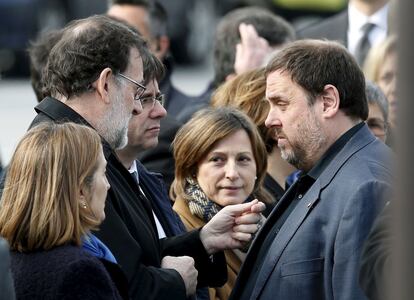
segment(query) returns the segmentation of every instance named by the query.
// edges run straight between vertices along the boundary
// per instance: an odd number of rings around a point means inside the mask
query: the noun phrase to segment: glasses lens
[[[163,107],[165,103],[165,95],[163,94],[161,94],[157,96],[155,100],[159,102]]]

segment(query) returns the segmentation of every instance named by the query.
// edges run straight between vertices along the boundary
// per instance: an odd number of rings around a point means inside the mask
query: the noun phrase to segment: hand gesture
[[[264,63],[266,58],[273,50],[265,39],[259,36],[255,29],[253,25],[241,23],[239,26],[239,29],[241,40],[236,46],[236,52],[234,68],[236,74],[241,74],[248,71],[261,67]]]
[[[161,267],[163,268],[176,270],[181,276],[185,284],[187,298],[188,297],[195,294],[197,284],[197,280],[198,272],[194,265],[194,260],[192,257],[186,256],[175,257],[171,256],[165,256],[161,262]]]
[[[233,249],[240,248],[251,240],[253,236],[258,229],[258,224],[262,217],[261,212],[265,209],[265,205],[256,199],[250,202],[236,205],[229,205],[220,210],[200,231],[200,238],[208,254],[212,254],[219,251],[227,249]]]

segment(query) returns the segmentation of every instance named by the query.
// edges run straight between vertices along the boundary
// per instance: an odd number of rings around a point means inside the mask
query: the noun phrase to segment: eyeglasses
[[[160,94],[156,96],[147,96],[140,98],[141,103],[143,110],[149,110],[153,108],[154,108],[156,102],[157,102],[162,106],[164,106],[165,99],[165,95],[164,94]]]
[[[141,101],[142,107],[143,105],[141,98],[144,93],[146,89],[146,87],[138,82],[121,73],[116,74],[123,78],[136,85],[137,87],[137,88],[136,92],[134,96],[134,100],[139,101]]]

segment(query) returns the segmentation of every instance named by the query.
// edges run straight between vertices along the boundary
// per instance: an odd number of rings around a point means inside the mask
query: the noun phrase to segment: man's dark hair
[[[136,5],[140,6],[149,7],[150,3],[150,1],[146,0],[108,0],[109,6],[114,5]]]
[[[239,26],[241,23],[250,24],[254,26],[259,36],[267,40],[270,46],[278,46],[295,39],[295,33],[293,27],[286,21],[282,18],[263,8],[255,7],[246,7],[233,10],[224,16],[218,25],[215,36],[214,55],[214,67],[215,73],[214,84],[217,86],[225,81],[226,76],[234,72],[234,66],[236,50],[236,46],[240,41]]]
[[[300,40],[289,44],[276,54],[266,67],[265,73],[266,77],[271,73],[277,70],[284,72],[291,76],[292,81],[301,86],[308,94],[309,105],[313,104],[317,96],[323,92],[325,85],[331,84],[336,87],[339,93],[340,103],[339,108],[348,116],[352,118],[359,118],[366,121],[368,114],[368,107],[365,92],[365,79],[361,70],[355,60],[345,47],[336,42],[315,40]]]
[[[79,95],[88,91],[93,90],[92,83],[97,80],[102,70],[108,67],[116,74],[124,71],[128,67],[130,56],[130,50],[135,47],[143,58],[150,53],[144,41],[137,32],[117,21],[102,15],[96,15],[91,17],[71,22],[68,26],[63,29],[62,37],[59,41],[52,49],[50,53],[48,62],[44,70],[42,79],[45,84],[45,93],[52,96],[62,95],[68,98]]]
[[[143,58],[143,62],[144,74],[145,86],[149,82],[155,79],[158,83],[159,82],[161,81],[165,74],[165,67],[163,63],[154,55],[151,52],[151,54],[144,57]]]
[[[62,35],[62,30],[53,30],[43,34],[37,39],[31,42],[29,46],[28,51],[30,59],[30,77],[32,86],[37,98],[38,102],[39,102],[46,96],[43,92],[42,72],[47,63],[48,58],[51,50],[55,44],[59,41]]]

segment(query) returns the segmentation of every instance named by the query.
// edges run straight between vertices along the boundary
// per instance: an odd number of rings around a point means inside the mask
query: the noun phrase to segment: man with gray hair
[[[386,142],[387,137],[388,123],[388,102],[385,95],[377,85],[370,81],[366,81],[366,97],[368,102],[369,114],[366,122],[368,126],[374,135],[378,138],[384,142]]]

